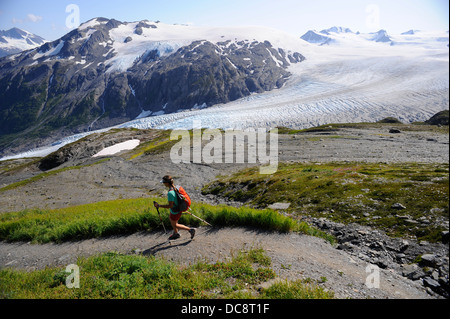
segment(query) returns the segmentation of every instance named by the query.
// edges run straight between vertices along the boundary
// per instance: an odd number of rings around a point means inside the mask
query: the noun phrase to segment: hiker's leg
[[[176,227],[177,229],[181,229],[189,231],[190,229],[190,228],[182,224],[180,224],[176,223]]]
[[[174,220],[170,218],[171,219],[169,219],[174,232],[174,233],[178,233],[177,222],[177,220]]]
[[[170,215],[170,220],[172,227],[174,231],[174,233],[178,233],[178,229],[179,231],[180,229],[189,231],[190,229],[190,228],[182,224],[179,224],[178,221],[181,216],[181,214],[178,216]]]
[[[178,229],[179,231],[180,229],[190,231],[191,228],[186,226],[182,224],[179,224],[178,221],[181,218],[182,214],[180,213],[176,215],[172,214],[170,216],[170,220],[173,230],[174,228],[174,233],[178,233]]]

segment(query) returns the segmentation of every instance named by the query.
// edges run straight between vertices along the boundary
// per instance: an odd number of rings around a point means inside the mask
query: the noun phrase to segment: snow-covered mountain
[[[387,33],[386,30],[379,30],[378,32],[374,33],[373,37],[370,38],[371,41],[378,42],[382,42],[386,43],[387,42],[391,42],[392,44],[392,40],[390,37]]]
[[[329,37],[322,32],[312,31],[314,30],[310,30],[300,37],[302,38],[301,39],[313,44],[317,44],[322,45],[329,44],[333,39]]]
[[[17,53],[26,50],[32,49],[45,43],[45,39],[41,38],[41,37],[24,30],[17,28],[13,28],[5,31],[0,30],[0,57],[1,57]]]
[[[0,59],[0,134],[21,134],[25,137],[67,134],[110,126],[140,117],[178,112],[185,109],[198,108],[232,101],[249,95],[282,87],[289,77],[288,67],[305,59],[300,50],[308,46],[298,38],[273,29],[259,27],[219,28],[172,25],[147,21],[121,22],[113,19],[95,18],[81,25],[56,41],[46,43],[40,47]]]
[[[337,33],[354,33],[351,30],[351,29],[343,27],[335,26],[321,31],[319,32],[323,34]]]
[[[323,45],[327,45],[335,42],[338,38],[337,36],[340,34],[349,34],[347,33],[353,34],[353,32],[348,28],[334,26],[330,28],[319,31],[311,30],[307,31],[304,35],[301,36],[301,39],[313,44]]]

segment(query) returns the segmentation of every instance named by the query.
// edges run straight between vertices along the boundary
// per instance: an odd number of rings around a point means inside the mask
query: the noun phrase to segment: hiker
[[[172,210],[178,203],[177,194],[176,196],[174,182],[172,177],[168,175],[165,175],[160,182],[164,184],[168,189],[168,205],[160,205],[156,202],[153,203],[156,208],[162,207],[161,208],[170,208],[170,221],[174,232],[169,238],[169,240],[174,240],[180,238],[179,230],[184,230],[189,231],[192,240],[195,234],[195,229],[186,226],[178,223],[178,221],[183,213],[181,212],[177,213]]]

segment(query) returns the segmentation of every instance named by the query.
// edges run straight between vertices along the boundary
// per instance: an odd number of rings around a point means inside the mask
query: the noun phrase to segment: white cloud
[[[26,19],[18,19],[14,17],[13,16],[12,20],[11,20],[13,24],[22,24],[25,22],[30,21],[34,23],[36,23],[42,20],[43,18],[42,16],[38,16],[34,14],[30,13],[28,13]]]
[[[30,21],[35,23],[41,21],[43,18],[41,16],[37,16],[31,13],[27,15],[27,19]]]
[[[12,21],[13,24],[19,24],[23,23],[23,19],[16,19],[14,16],[11,21]]]

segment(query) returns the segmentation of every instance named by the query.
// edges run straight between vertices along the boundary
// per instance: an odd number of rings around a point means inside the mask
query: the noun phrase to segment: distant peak
[[[20,52],[26,50],[34,48],[47,42],[41,37],[25,30],[15,27],[5,31],[0,30],[0,57]]]
[[[7,31],[20,31],[25,32],[25,31],[19,28],[15,27],[12,28]]]
[[[78,30],[82,30],[94,27],[98,25],[105,24],[109,24],[118,25],[123,23],[114,19],[109,19],[102,17],[97,17],[89,20],[80,24],[78,28]]]
[[[336,33],[354,33],[351,30],[351,29],[343,27],[335,26],[332,27],[321,31],[320,32],[320,33],[327,34],[331,33],[329,32]]]
[[[1,35],[13,38],[21,38],[30,33],[16,27],[14,27],[10,29],[5,31],[0,31],[0,35]]]
[[[34,41],[44,41],[44,39],[32,33],[22,29],[15,27],[5,31],[1,30],[0,31],[0,36],[3,36],[16,39],[24,39],[29,38],[33,40]]]
[[[331,41],[331,39],[323,34],[324,33],[319,33],[315,31],[311,30],[310,30],[307,32],[302,36],[300,38],[310,43],[322,44],[327,42]]]
[[[419,30],[415,30],[411,29],[412,30],[409,30],[405,32],[401,33],[401,35],[413,35],[418,32],[419,32]]]
[[[382,29],[377,32],[373,33],[374,34],[374,38],[373,36],[372,41],[379,42],[390,42],[392,41],[386,30]]]

